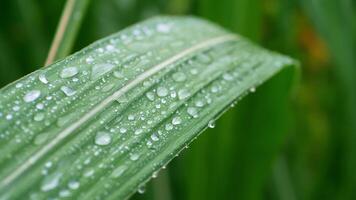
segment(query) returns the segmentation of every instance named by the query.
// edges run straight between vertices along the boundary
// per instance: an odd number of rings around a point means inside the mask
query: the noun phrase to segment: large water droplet
[[[115,65],[108,63],[103,63],[101,64],[97,64],[93,66],[92,71],[91,78],[94,80],[100,77],[110,71],[115,67]]]
[[[95,140],[95,144],[102,146],[103,146],[107,145],[111,143],[111,135],[109,133],[101,131],[99,131],[96,135]]]
[[[28,92],[27,92],[23,98],[25,102],[31,102],[35,100],[40,97],[41,93],[39,90],[33,90]]]
[[[78,69],[75,67],[69,67],[65,68],[61,71],[60,76],[62,78],[69,78],[74,76],[78,73]]]

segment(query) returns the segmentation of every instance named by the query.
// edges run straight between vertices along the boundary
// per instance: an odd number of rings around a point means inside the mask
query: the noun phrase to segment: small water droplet
[[[78,73],[78,69],[75,67],[69,67],[65,68],[61,71],[60,76],[62,78],[69,78],[74,76]]]
[[[195,106],[200,107],[204,107],[205,103],[203,102],[205,101],[199,100],[195,102]]]
[[[110,175],[114,178],[118,178],[119,177],[126,171],[127,167],[126,165],[121,165],[123,166],[120,166],[113,170],[112,174]]]
[[[173,129],[174,128],[172,124],[169,123],[165,125],[165,130],[167,130],[168,131]]]
[[[27,92],[23,98],[25,102],[31,102],[35,100],[40,97],[41,93],[39,90],[33,90],[28,92]]]
[[[112,89],[114,86],[114,84],[109,84],[105,85],[102,89],[103,92],[107,92],[111,90],[112,90]]]
[[[138,155],[140,154],[132,153],[130,156],[130,160],[134,161],[138,160],[140,156]]]
[[[62,197],[69,197],[71,194],[69,190],[65,189],[63,191],[62,189],[59,193],[59,196]]]
[[[158,87],[157,90],[157,95],[160,97],[164,97],[168,95],[168,89],[164,87]]]
[[[119,78],[123,78],[124,76],[122,72],[118,71],[114,71],[113,73],[114,77]]]
[[[74,190],[79,188],[80,184],[79,182],[75,180],[71,180],[68,184],[68,187],[73,190]]]
[[[257,90],[256,89],[255,87],[251,87],[249,91],[253,93]]]
[[[61,86],[61,88],[60,88],[62,92],[65,92],[63,93],[67,96],[72,96],[76,94],[76,91],[71,88],[70,88],[66,86]]]
[[[158,141],[159,140],[158,136],[154,133],[151,135],[151,139],[154,141]]]
[[[44,108],[44,104],[40,103],[38,103],[37,105],[36,103],[36,108],[40,110],[42,110]]]
[[[171,28],[171,26],[167,24],[159,23],[161,24],[157,24],[156,29],[157,31],[162,33],[166,33],[170,32]]]
[[[176,118],[175,116],[172,120],[172,124],[174,125],[178,125],[181,124],[182,121],[180,117],[178,115]]]
[[[135,120],[135,116],[133,114],[129,114],[131,115],[128,115],[128,120],[132,121]]]
[[[47,84],[48,82],[47,78],[46,78],[45,74],[40,74],[38,78],[39,78],[39,79],[42,83]]]
[[[215,126],[215,121],[214,120],[210,120],[208,124],[209,129],[210,128],[214,128]]]
[[[172,77],[174,81],[178,82],[182,82],[186,80],[186,75],[182,72],[177,72],[173,74]]]
[[[186,89],[182,89],[178,91],[178,98],[181,100],[185,99],[190,96],[190,92]]]
[[[12,114],[7,114],[5,118],[8,120],[11,120],[13,118]]]
[[[41,190],[45,192],[52,190],[58,186],[60,179],[62,176],[62,174],[60,173],[55,173],[45,177],[43,181],[41,186]]]
[[[95,139],[95,144],[102,146],[103,146],[107,145],[111,143],[111,135],[108,133],[106,132],[100,131],[96,134]]]
[[[13,111],[19,111],[20,109],[21,108],[17,105],[13,106],[12,110],[13,108]]]
[[[187,109],[187,113],[194,118],[197,118],[198,116],[198,112],[197,108],[193,107],[188,107]]]
[[[142,133],[143,131],[143,129],[136,129],[134,133],[136,135],[138,135]]]
[[[92,56],[88,56],[90,57],[87,57],[85,61],[89,64],[93,63],[94,60]]]
[[[100,77],[110,71],[115,67],[115,65],[108,63],[103,63],[101,64],[97,64],[93,66],[92,70],[91,79],[94,80]]]
[[[140,185],[138,189],[138,193],[140,194],[144,194],[146,190],[146,189],[145,185]]]
[[[120,133],[126,133],[127,131],[127,129],[125,128],[120,128],[119,132],[120,130]]]
[[[223,79],[229,81],[233,80],[233,76],[231,74],[227,73],[223,74]]]
[[[155,98],[155,96],[153,92],[148,92],[147,91],[146,96],[150,101],[153,101]]]
[[[43,120],[45,116],[44,113],[37,113],[36,115],[35,113],[34,120],[37,121],[42,121]]]
[[[49,134],[47,133],[40,133],[42,134],[38,134],[34,139],[34,144],[36,145],[40,145],[47,141],[47,140],[49,136]]]

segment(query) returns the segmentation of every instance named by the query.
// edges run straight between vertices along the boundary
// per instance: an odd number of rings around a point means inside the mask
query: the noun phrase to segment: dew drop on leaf
[[[119,177],[126,171],[127,167],[126,165],[121,165],[123,166],[120,166],[114,169],[111,175],[113,178],[117,178]]]
[[[62,174],[60,173],[55,173],[50,175],[49,175],[45,177],[43,181],[41,186],[41,190],[45,192],[55,189],[58,185],[61,177],[62,177]]]
[[[76,92],[76,91],[69,87],[65,86],[61,86],[61,88],[60,88],[63,93],[67,96],[72,96],[77,93]]]
[[[198,112],[197,108],[193,107],[188,107],[187,109],[187,113],[194,118],[197,118],[198,116]]]
[[[102,131],[100,131],[96,134],[95,139],[95,144],[102,146],[103,146],[107,145],[111,143],[111,135],[109,133]]]
[[[164,97],[168,95],[168,89],[164,87],[158,87],[157,90],[157,95],[160,97]]]
[[[208,123],[208,127],[210,128],[214,128],[215,126],[215,121],[214,120],[210,120]]]
[[[178,115],[176,118],[175,116],[172,120],[172,124],[174,125],[178,125],[181,124],[182,121],[180,117]]]
[[[35,100],[40,97],[41,93],[39,90],[33,90],[28,92],[27,92],[23,98],[25,102],[31,102]]]
[[[39,79],[42,83],[47,84],[48,82],[47,78],[46,78],[45,74],[40,74],[39,77]]]
[[[79,188],[80,184],[79,182],[75,180],[71,180],[68,184],[68,187],[73,190],[74,190]]]
[[[182,72],[177,72],[173,74],[172,77],[174,81],[178,82],[182,82],[186,80],[186,77],[184,73]]]
[[[147,91],[146,96],[150,101],[152,101],[156,98],[155,97],[153,92],[148,92]]]
[[[91,79],[94,80],[95,80],[108,72],[112,70],[115,66],[113,64],[107,63],[103,63],[101,64],[97,64],[93,66],[91,75]]]
[[[182,89],[178,91],[178,98],[181,100],[185,99],[190,96],[190,92],[189,91],[185,89]]]
[[[74,76],[78,73],[78,69],[75,67],[69,67],[65,68],[61,71],[60,76],[62,78],[69,78]]]

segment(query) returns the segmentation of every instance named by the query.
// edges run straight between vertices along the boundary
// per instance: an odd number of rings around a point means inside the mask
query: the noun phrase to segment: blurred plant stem
[[[54,38],[49,52],[46,60],[45,65],[46,66],[50,64],[54,61],[58,59],[62,58],[70,54],[71,50],[79,29],[83,18],[86,12],[90,0],[67,0]]]

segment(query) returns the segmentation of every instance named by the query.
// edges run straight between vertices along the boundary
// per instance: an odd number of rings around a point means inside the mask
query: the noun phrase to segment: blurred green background
[[[189,15],[200,16],[211,20],[230,30],[245,36],[265,47],[292,56],[301,62],[301,79],[293,92],[288,89],[288,79],[284,73],[274,78],[225,114],[216,124],[216,128],[208,130],[153,180],[146,187],[146,193],[134,195],[133,199],[156,200],[217,200],[241,199],[245,200],[270,199],[356,199],[356,26],[356,0],[150,0],[91,0],[72,51],[78,50],[98,39],[120,30],[129,25],[149,17],[162,14]],[[65,3],[65,0],[0,0],[0,87],[43,66],[60,17]]]

